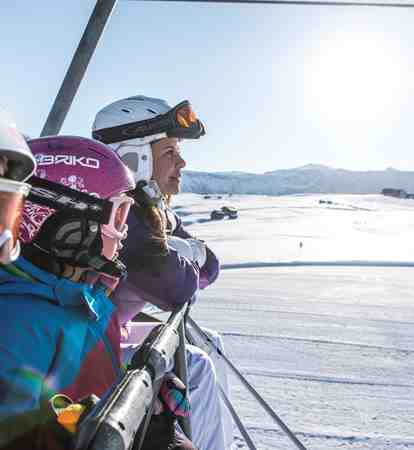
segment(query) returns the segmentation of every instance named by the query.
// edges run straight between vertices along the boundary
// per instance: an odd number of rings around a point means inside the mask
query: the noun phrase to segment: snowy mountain
[[[261,174],[257,174],[238,172],[217,172],[213,173],[193,171],[184,171],[182,186],[182,192],[205,193],[263,194],[270,195],[305,193],[349,193],[356,194],[379,193],[384,188],[394,188],[403,189],[408,192],[414,192],[414,172],[397,170],[390,168],[383,171],[353,171],[338,169],[316,164],[309,164],[298,168],[278,170]]]

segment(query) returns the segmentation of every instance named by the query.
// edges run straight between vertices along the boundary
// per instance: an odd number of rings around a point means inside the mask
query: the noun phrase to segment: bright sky
[[[171,105],[188,98],[206,125],[208,134],[198,142],[183,143],[183,150],[188,169],[212,171],[242,170],[257,173],[315,163],[348,169],[377,170],[391,166],[399,169],[414,170],[413,132],[414,126],[414,9],[393,9],[272,5],[230,5],[187,3],[154,3],[120,0],[102,38],[61,133],[88,136],[95,113],[104,105],[119,98],[139,94],[165,98]],[[0,42],[2,65],[0,104],[13,113],[20,129],[32,136],[39,135],[77,45],[95,4],[95,0],[44,0],[40,1],[14,0],[1,3]]]

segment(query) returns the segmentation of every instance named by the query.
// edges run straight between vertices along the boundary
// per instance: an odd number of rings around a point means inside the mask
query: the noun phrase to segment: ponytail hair
[[[132,212],[150,228],[150,234],[143,246],[141,255],[137,255],[136,264],[141,268],[149,268],[158,272],[161,270],[164,259],[168,254],[167,235],[167,225],[166,218],[163,212],[157,205],[150,202],[146,193],[142,189],[138,188],[133,193],[135,203],[132,208]]]

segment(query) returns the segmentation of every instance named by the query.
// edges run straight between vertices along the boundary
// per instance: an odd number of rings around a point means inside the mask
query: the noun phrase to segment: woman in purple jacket
[[[204,288],[216,280],[219,272],[219,263],[213,252],[201,241],[190,235],[183,227],[180,218],[168,207],[168,198],[180,191],[181,170],[186,166],[181,154],[179,144],[182,139],[197,139],[205,134],[204,126],[197,118],[187,101],[182,102],[172,109],[165,101],[140,95],[117,101],[103,108],[96,116],[93,128],[93,137],[111,146],[134,173],[137,187],[134,193],[135,205],[128,221],[129,231],[121,255],[128,268],[128,280],[122,283],[113,294],[118,307],[121,322],[125,323],[141,311],[147,301],[165,310],[172,310],[177,306],[192,299],[199,288]],[[192,407],[193,442],[202,450],[228,450],[232,440],[231,424],[222,420],[223,411],[219,401],[215,368],[207,354],[196,347],[188,346],[187,357],[189,368],[189,384]]]
[[[122,297],[122,307],[126,319],[130,319],[140,311],[147,300],[165,310],[170,310],[190,300],[198,289],[208,286],[217,278],[219,270],[218,260],[202,241],[195,239],[185,231],[178,216],[168,207],[167,199],[180,191],[181,170],[186,166],[180,152],[179,141],[183,139],[197,139],[205,134],[204,126],[195,116],[188,102],[183,102],[171,109],[165,101],[143,96],[135,96],[112,103],[101,110],[95,118],[93,137],[110,145],[134,173],[137,186],[134,196],[136,204],[128,222],[129,236],[121,253],[128,267],[129,279],[116,293],[116,297]],[[190,240],[194,258],[183,257],[175,248],[172,237]],[[181,113],[183,121],[189,121],[188,116],[194,117],[194,122],[188,127],[180,127],[177,119]]]

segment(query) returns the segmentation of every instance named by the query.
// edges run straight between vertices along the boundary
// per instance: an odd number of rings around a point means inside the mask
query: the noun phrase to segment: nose
[[[182,157],[180,154],[177,157],[177,159],[176,166],[181,169],[185,167],[186,166],[186,162]]]

